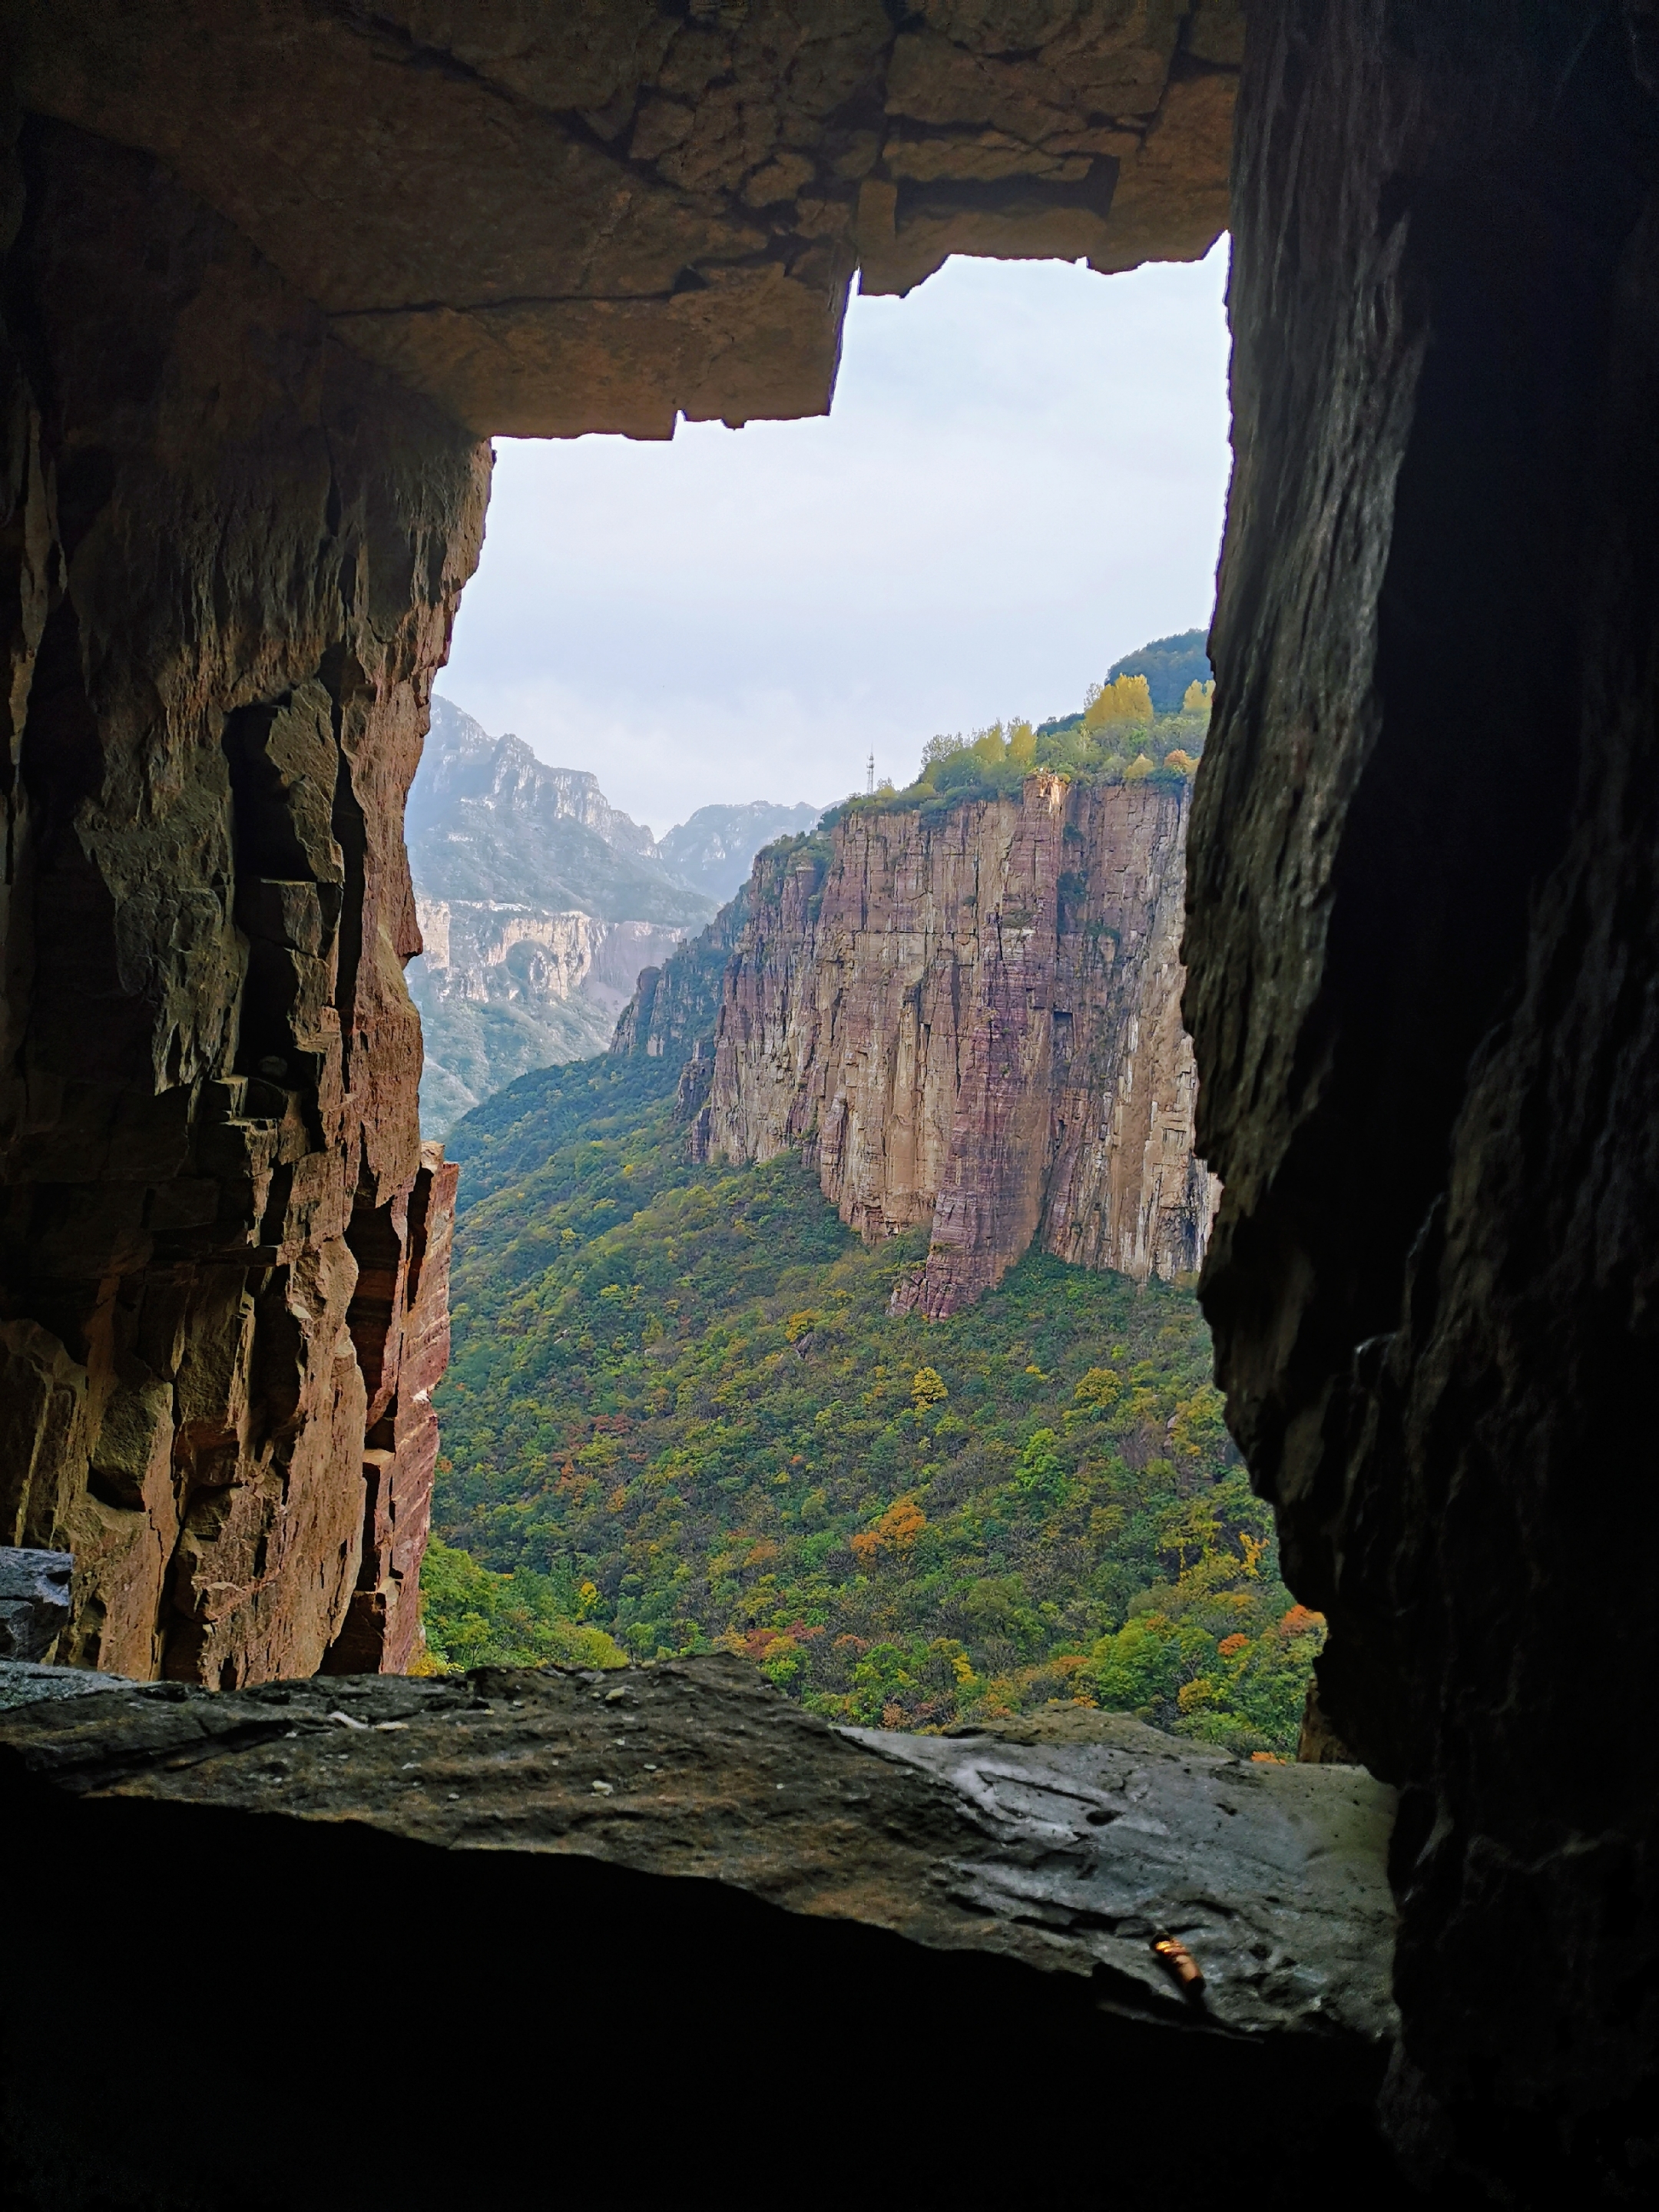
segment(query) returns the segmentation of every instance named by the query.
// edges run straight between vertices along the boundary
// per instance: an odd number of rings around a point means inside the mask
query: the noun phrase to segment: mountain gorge
[[[1320,1623],[1279,1581],[1272,1530],[1227,1440],[1191,1282],[1216,1195],[1193,1146],[1194,1070],[1179,1012],[1186,823],[1208,714],[1201,678],[1162,717],[1134,675],[1046,738],[1023,724],[934,746],[909,791],[859,798],[759,854],[742,894],[641,981],[605,1055],[526,1075],[462,1121],[451,1146],[463,1169],[453,1322],[426,1620],[434,1663],[742,1651],[781,1687],[829,1717],[897,1729],[936,1728],[1066,1704],[1130,1711],[1189,1737],[1274,1759],[1293,1753]]]
[[[516,736],[494,737],[449,701],[434,697],[429,738],[407,804],[406,834],[423,951],[407,969],[410,991],[422,1015],[425,1046],[421,1116],[428,1136],[445,1135],[458,1117],[526,1071],[603,1051],[643,968],[660,965],[688,929],[696,930],[740,884],[757,848],[781,832],[810,827],[817,810],[762,803],[706,806],[658,842],[650,830],[609,803],[592,773],[549,766]]]

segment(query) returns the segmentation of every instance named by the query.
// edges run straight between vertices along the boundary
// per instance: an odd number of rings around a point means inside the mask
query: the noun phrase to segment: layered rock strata
[[[735,5],[623,0],[550,9],[540,0],[453,9],[419,0],[58,0],[46,9],[13,1],[5,15],[27,106],[153,153],[324,311],[336,336],[477,431],[556,435],[599,429],[666,438],[680,409],[693,419],[822,413],[830,402],[849,278],[860,264],[865,290],[903,292],[956,253],[1087,258],[1102,270],[1202,254],[1225,225],[1230,128],[1243,30],[1240,0],[933,0],[901,10],[875,0],[744,0]]]
[[[1252,12],[1235,178],[1232,400],[1237,454],[1212,647],[1218,691],[1189,847],[1187,1008],[1200,1073],[1200,1141],[1226,1186],[1202,1287],[1233,1428],[1278,1512],[1286,1580],[1331,1622],[1318,1684],[1327,1723],[1376,1771],[1405,1785],[1397,1845],[1404,2055],[1389,2105],[1399,2137],[1460,2191],[1516,2203],[1638,2202],[1659,2168],[1659,1765],[1628,1723],[1659,1617],[1653,1263],[1659,1232],[1659,794],[1653,730],[1659,686],[1659,49],[1650,7],[1524,11],[1274,0]]]
[[[930,1219],[933,1238],[924,1272],[898,1295],[932,1317],[953,1312],[989,1287],[1033,1243],[1078,1264],[1172,1278],[1198,1267],[1213,1205],[1210,1176],[1193,1151],[1194,1061],[1180,1018],[1185,790],[1152,785],[1096,787],[1038,774],[1016,796],[943,807],[852,810],[825,839],[771,849],[757,861],[746,920],[726,974],[700,1141],[711,1157],[746,1162],[799,1145],[842,1217],[871,1243]]]
[[[685,932],[678,927],[641,921],[606,921],[579,910],[549,915],[504,901],[416,900],[416,913],[423,948],[422,995],[432,1006],[456,1001],[478,1006],[505,1005],[538,1014],[559,1006],[581,1016],[600,1040],[608,1035],[631,998],[642,969],[665,961]]]
[[[646,2099],[631,2069],[588,2068],[559,2161],[568,2186],[614,2173],[624,2126],[630,2191],[684,2175],[684,2124],[731,2088],[734,2033],[760,2008],[766,2032],[741,2034],[750,2153],[799,2127],[798,2085],[884,2016],[952,2049],[995,2051],[1004,2087],[1035,2094],[1056,2066],[1091,2084],[1036,2132],[931,2130],[912,2189],[909,2116],[890,2135],[880,2105],[854,2129],[854,2158],[904,2178],[914,2201],[986,2202],[987,2184],[1088,2187],[1108,2136],[1116,2184],[1155,2194],[1170,2172],[1165,2107],[1172,2077],[1206,2121],[1180,2155],[1182,2188],[1237,2197],[1239,2143],[1271,2109],[1281,2156],[1382,2164],[1368,2113],[1396,2027],[1388,1986],[1393,1915],[1383,1866],[1392,1793],[1356,1769],[1266,1767],[1078,1708],[1010,1729],[928,1739],[835,1730],[782,1698],[743,1662],[717,1656],[607,1674],[494,1670],[445,1680],[302,1682],[216,1696],[158,1687],[38,1704],[0,1717],[0,1759],[21,1881],[75,1880],[82,1864],[118,1863],[135,1885],[167,1875],[182,1835],[205,1835],[270,1897],[260,2006],[246,2024],[246,2064],[213,2101],[211,2124],[180,2132],[154,2081],[173,2057],[122,2025],[146,2002],[174,1930],[135,1913],[100,1928],[112,2027],[129,2051],[96,2131],[61,2124],[79,2085],[59,2064],[52,1997],[79,1986],[81,1948],[58,1927],[24,1936],[12,1964],[37,2006],[6,2008],[12,2163],[53,2206],[119,2175],[198,2202],[205,2172],[226,2202],[313,2203],[319,2171],[343,2197],[372,2187],[386,2148],[351,2100],[294,2091],[300,2126],[271,2131],[264,2050],[280,2051],[337,1968],[337,1922],[324,1899],[368,1895],[394,1927],[406,1909],[441,1927],[454,1912],[516,1931],[512,1947],[439,1944],[423,1975],[423,2002],[511,2008],[510,1985],[590,1987],[616,1974],[640,2018],[672,2020],[688,2000],[726,2030],[679,2040]],[[547,2056],[540,2038],[503,2038],[487,2169],[495,2189],[547,2166]],[[441,2130],[399,2185],[413,2204],[453,2203],[479,2172],[476,2135]],[[1181,1983],[1152,1947],[1167,1935],[1183,1945],[1203,1983]],[[852,2173],[823,2194],[809,2176],[806,2201],[845,2202]]]
[[[407,1656],[434,1441],[426,1395],[441,1364],[449,1176],[421,1146],[415,1106],[422,1045],[402,967],[419,946],[400,821],[458,595],[478,546],[489,458],[468,434],[337,343],[322,316],[257,251],[146,156],[40,120],[27,122],[13,160],[3,348],[7,525],[0,578],[5,608],[3,992],[0,996],[0,1541],[74,1553],[73,1607],[58,1655],[76,1665],[226,1684],[315,1668],[341,1651],[360,1667]]]

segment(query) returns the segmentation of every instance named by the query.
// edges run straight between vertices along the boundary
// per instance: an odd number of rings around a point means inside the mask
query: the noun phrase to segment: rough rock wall
[[[1086,1266],[1172,1276],[1198,1267],[1211,1212],[1209,1176],[1192,1152],[1193,1066],[1179,1012],[1186,793],[1148,785],[1092,788],[1039,774],[1018,796],[930,811],[854,811],[821,841],[761,854],[750,886],[750,915],[726,974],[703,1138],[713,1157],[749,1161],[800,1144],[843,1218],[872,1243],[931,1218],[933,1237],[924,1273],[902,1296],[934,1317],[957,1310],[992,1285],[1032,1243]]]
[[[1659,217],[1651,10],[1273,0],[1253,10],[1235,176],[1233,400],[1237,455],[1212,652],[1219,688],[1190,843],[1188,1008],[1201,1079],[1200,1140],[1226,1187],[1202,1286],[1233,1427],[1279,1516],[1287,1579],[1332,1625],[1318,1679],[1324,1717],[1377,1771],[1406,1785],[1395,1848],[1404,2052],[1390,2106],[1401,2142],[1509,2202],[1637,2200],[1650,2189],[1659,2099],[1659,1766],[1631,1701],[1651,1672],[1659,1612],[1653,1267],[1659,1240],[1659,795],[1653,732],[1659,681]]]
[[[638,975],[633,997],[618,1018],[609,1050],[615,1055],[676,1060],[711,1054],[727,963],[741,937],[749,916],[749,892],[746,884],[702,932],[684,942],[661,967],[647,967]]]
[[[362,1462],[363,1515],[361,1559],[347,1613],[321,1664],[325,1674],[404,1673],[420,1645],[418,1577],[429,1532],[431,1499],[439,1446],[439,1425],[430,1395],[447,1369],[449,1355],[448,1274],[459,1166],[445,1162],[441,1146],[422,1144],[420,1167],[407,1200],[392,1206],[386,1229],[372,1245],[361,1233],[352,1238],[360,1271],[347,1320],[368,1396]]]
[[[432,1439],[423,1394],[441,1364],[448,1176],[421,1152],[415,1104],[422,1048],[401,969],[419,943],[399,830],[435,669],[480,538],[489,455],[442,415],[351,355],[262,256],[144,155],[30,119],[11,161],[3,337],[4,467],[3,991],[0,991],[0,1540],[75,1552],[75,1612],[59,1656],[118,1671],[229,1683],[315,1669],[344,1635],[360,1665],[405,1654]]]
[[[879,0],[563,0],[441,5],[425,0],[0,0],[27,106],[158,156],[324,310],[336,335],[480,432],[672,435],[677,409],[695,420],[823,413],[834,383],[848,283],[859,264],[865,290],[904,292],[956,252],[1088,259],[1103,270],[1201,255],[1225,225],[1230,128],[1244,20],[1238,0],[926,0],[904,9]]]

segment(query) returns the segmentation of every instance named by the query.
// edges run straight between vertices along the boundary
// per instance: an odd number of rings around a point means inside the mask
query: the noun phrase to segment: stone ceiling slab
[[[527,0],[392,0],[373,10],[337,0],[13,0],[3,13],[25,106],[157,156],[331,317],[342,338],[482,434],[670,435],[677,415],[731,421],[824,412],[834,385],[844,301],[856,266],[866,291],[902,294],[956,254],[1087,259],[1102,270],[1202,254],[1223,227],[1241,9],[1233,0],[931,0],[897,31],[882,1],[595,0],[553,10]]]

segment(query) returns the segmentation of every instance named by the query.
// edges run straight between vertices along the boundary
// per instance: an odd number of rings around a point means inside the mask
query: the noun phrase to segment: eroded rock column
[[[145,156],[38,118],[27,123],[12,161],[3,330],[4,436],[4,979],[0,1019],[0,1542],[73,1550],[76,1603],[59,1657],[125,1673],[231,1684],[336,1663],[395,1664],[408,1654],[431,1449],[428,1388],[442,1365],[441,1275],[453,1174],[421,1150],[416,1107],[421,1039],[401,970],[419,945],[400,829],[435,670],[481,537],[488,448],[329,337],[320,316],[240,237]]]

